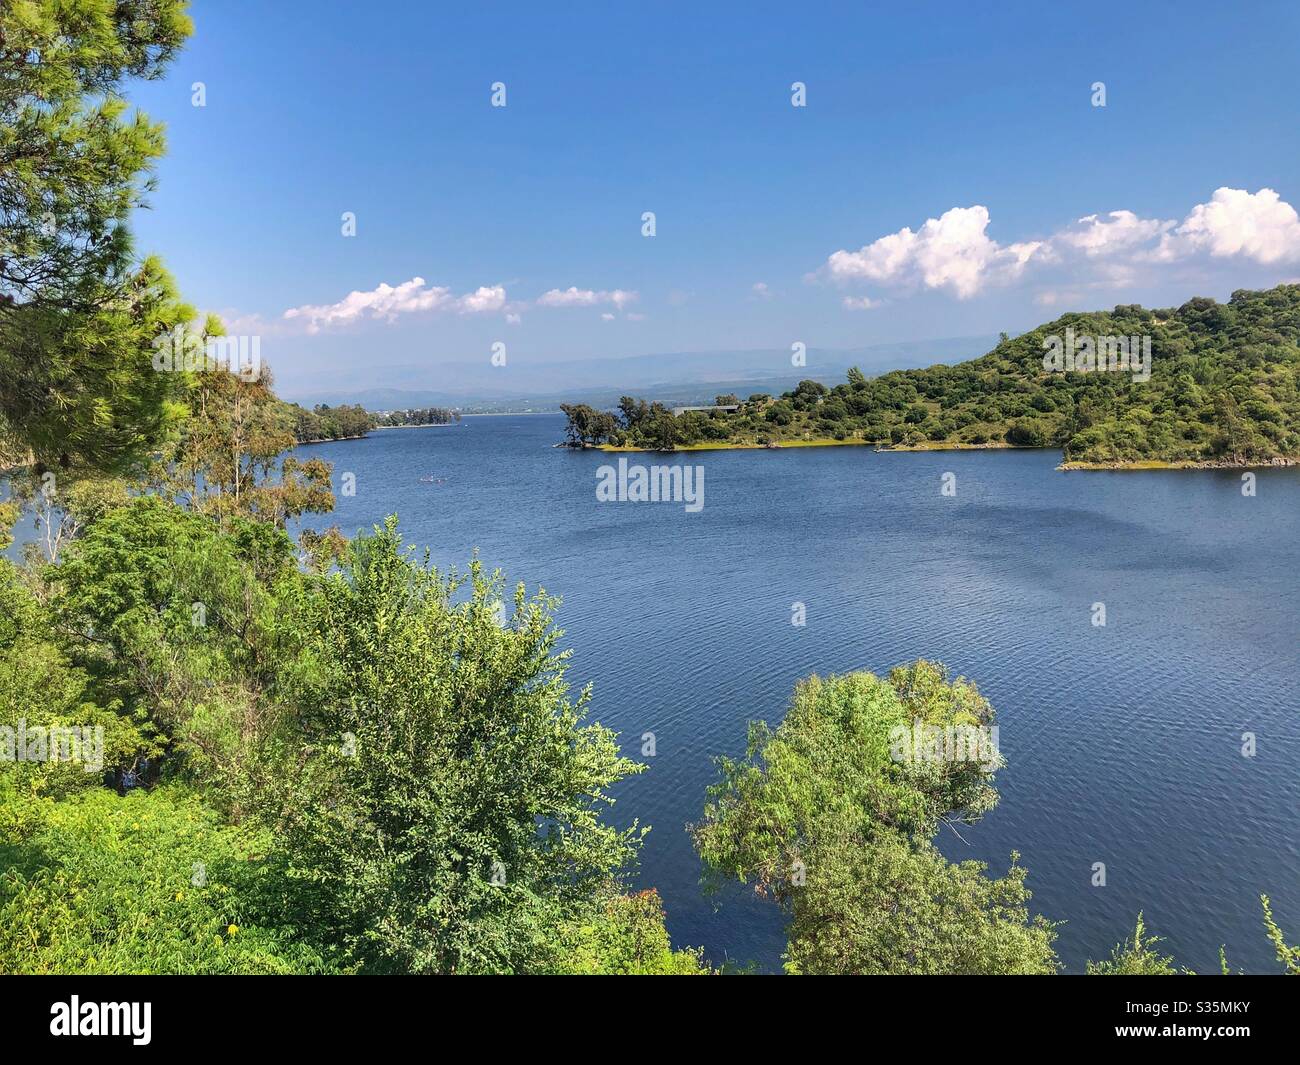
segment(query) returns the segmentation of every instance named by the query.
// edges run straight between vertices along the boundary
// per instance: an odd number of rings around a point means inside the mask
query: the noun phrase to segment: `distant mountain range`
[[[450,407],[466,411],[557,411],[561,402],[581,402],[600,407],[612,407],[621,395],[632,394],[675,405],[709,402],[719,393],[737,393],[743,398],[755,392],[782,392],[803,379],[836,382],[854,365],[870,376],[892,371],[960,361],[985,353],[998,343],[997,336],[974,336],[876,345],[851,349],[807,349],[805,367],[792,367],[790,349],[691,352],[533,364],[512,356],[506,367],[494,367],[486,360],[454,363],[435,368],[408,365],[371,367],[365,374],[368,381],[386,381],[386,388],[340,385],[316,390],[283,388],[282,396],[305,406],[359,404],[372,411],[435,406]]]

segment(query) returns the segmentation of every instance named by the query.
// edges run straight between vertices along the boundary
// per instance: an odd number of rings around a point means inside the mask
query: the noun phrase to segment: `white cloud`
[[[842,306],[848,310],[862,310],[873,309],[881,305],[881,301],[877,300],[873,300],[868,297],[851,297],[847,296],[842,299]]]
[[[1051,240],[1079,250],[1088,256],[1098,256],[1146,242],[1174,227],[1175,222],[1140,218],[1130,210],[1116,210],[1108,213],[1106,222],[1097,214],[1080,218],[1074,229],[1062,231]]]
[[[944,289],[964,300],[989,285],[1019,279],[1031,265],[1038,272],[1051,268],[1046,280],[1054,287],[1037,298],[1046,304],[1070,292],[1122,288],[1149,281],[1155,264],[1176,262],[1199,256],[1248,259],[1263,265],[1300,260],[1300,215],[1272,189],[1264,188],[1255,193],[1226,187],[1217,189],[1208,203],[1196,204],[1181,222],[1144,218],[1124,209],[1085,216],[1045,240],[1000,244],[986,234],[991,219],[985,206],[957,207],[925,222],[917,232],[907,227],[879,238],[856,251],[840,250],[829,256],[818,276],[842,283],[871,282],[888,287]],[[848,297],[842,302],[847,309],[866,309],[874,304],[870,297]]]
[[[395,287],[384,283],[369,291],[353,291],[337,303],[325,305],[306,305],[285,310],[283,319],[305,322],[309,334],[331,326],[349,324],[366,319],[393,321],[401,314],[435,311],[449,311],[462,314],[484,313],[500,310],[507,302],[504,286],[479,287],[476,291],[457,297],[445,286],[426,286],[424,278],[416,277]]]
[[[770,300],[773,294],[770,288],[765,282],[760,281],[752,284],[752,291],[755,297],[764,300]]]
[[[615,314],[608,312],[603,312],[601,315],[601,319],[605,321],[612,321],[616,318]]]
[[[545,307],[578,307],[610,304],[621,310],[624,306],[637,300],[639,295],[634,291],[616,290],[581,290],[572,286],[566,290],[554,289],[550,290],[537,299],[537,305]]]
[[[837,281],[867,280],[890,285],[923,284],[926,288],[948,288],[961,300],[972,296],[994,275],[1014,278],[1043,246],[1039,241],[1002,246],[986,235],[990,214],[984,205],[951,208],[940,217],[928,219],[917,233],[907,227],[878,239],[855,252],[841,250],[832,254],[825,263],[828,274]]]
[[[1295,209],[1269,187],[1252,194],[1245,190],[1222,187],[1214,192],[1210,202],[1196,205],[1179,226],[1171,233],[1165,235],[1151,256],[1155,261],[1168,262],[1205,251],[1213,257],[1243,256],[1265,265],[1282,261],[1300,260],[1300,220]]]
[[[500,310],[505,304],[506,295],[504,287],[500,286],[479,287],[474,293],[460,297],[457,309],[463,313],[480,313]]]

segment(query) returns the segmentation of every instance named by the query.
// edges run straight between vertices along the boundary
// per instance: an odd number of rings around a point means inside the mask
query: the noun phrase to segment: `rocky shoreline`
[[[1217,460],[1172,462],[1157,460],[1139,460],[1132,462],[1113,462],[1101,463],[1079,462],[1064,462],[1057,466],[1058,470],[1066,471],[1089,470],[1243,470],[1283,468],[1300,465],[1300,459],[1284,456],[1275,456],[1268,460],[1240,461]]]

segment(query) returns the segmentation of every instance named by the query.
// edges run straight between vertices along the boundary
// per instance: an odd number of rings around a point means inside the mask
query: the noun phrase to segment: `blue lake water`
[[[685,825],[699,818],[715,755],[741,753],[748,719],[780,720],[795,680],[814,672],[877,671],[923,656],[975,680],[998,711],[1005,767],[997,778],[1002,803],[979,825],[939,840],[950,859],[977,858],[1004,872],[1013,848],[1028,869],[1034,908],[1063,924],[1057,950],[1070,972],[1129,934],[1138,910],[1181,964],[1212,972],[1222,943],[1234,965],[1255,973],[1277,970],[1260,918],[1259,893],[1269,893],[1283,927],[1300,936],[1300,470],[1259,471],[1256,496],[1243,496],[1236,471],[1059,473],[1057,451],[876,454],[866,447],[629,456],[631,462],[703,465],[706,505],[696,514],[677,504],[597,503],[596,472],[611,456],[551,448],[563,436],[561,416],[471,417],[461,426],[379,431],[364,439],[300,449],[356,476],[357,489],[325,520],[352,534],[395,512],[409,541],[429,546],[439,566],[464,565],[475,548],[486,563],[562,597],[563,644],[574,649],[570,680],[594,685],[593,717],[619,731],[626,753],[639,759],[643,733],[654,732],[658,749],[647,772],[618,787],[614,819],[651,824],[638,881],[662,892],[674,943],[704,946],[711,960],[753,960],[764,970],[778,969],[784,940],[779,914],[741,888],[707,901]],[[939,492],[945,471],[956,476],[956,496]],[[790,623],[795,602],[806,604],[806,626]],[[1243,733],[1254,733],[1258,753],[1242,756]],[[1105,603],[1106,626],[1093,626],[1093,603]],[[1092,886],[1097,862],[1105,863],[1106,887]]]

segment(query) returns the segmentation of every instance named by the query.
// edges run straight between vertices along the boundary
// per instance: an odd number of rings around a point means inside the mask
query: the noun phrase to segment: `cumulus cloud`
[[[566,290],[554,289],[548,291],[537,299],[537,305],[545,307],[587,307],[599,305],[612,305],[620,310],[628,304],[637,301],[638,293],[619,289],[597,291],[588,289],[582,290],[572,286]]]
[[[856,251],[838,250],[829,257],[825,266],[830,278],[839,281],[867,280],[888,285],[921,284],[931,289],[946,288],[963,300],[975,294],[993,275],[1012,278],[1021,272],[1028,261],[1044,246],[1039,241],[1002,246],[986,234],[990,219],[986,206],[953,207],[938,218],[929,218],[917,232],[908,227],[880,238]]]
[[[1245,190],[1222,187],[1215,191],[1209,202],[1196,205],[1172,233],[1165,234],[1151,256],[1155,261],[1168,262],[1204,251],[1213,257],[1245,257],[1265,265],[1283,261],[1300,260],[1300,220],[1295,209],[1269,187],[1252,194]]]
[[[1074,228],[1062,231],[1052,238],[1052,243],[1076,249],[1091,257],[1109,254],[1114,251],[1145,243],[1173,227],[1175,222],[1141,218],[1131,211],[1117,210],[1108,213],[1105,217],[1095,214],[1080,218]]]
[[[754,296],[759,299],[768,300],[772,298],[772,292],[767,283],[760,281],[752,285],[751,290]]]
[[[367,319],[392,322],[400,315],[419,312],[446,311],[463,314],[476,314],[500,310],[507,303],[504,286],[485,286],[463,296],[455,296],[448,287],[440,286],[427,286],[424,278],[416,277],[395,286],[384,283],[369,291],[353,291],[337,303],[321,305],[306,305],[285,310],[283,319],[303,322],[310,334],[335,325],[344,325]]]
[[[1300,215],[1272,189],[1264,188],[1255,193],[1226,187],[1216,190],[1209,202],[1195,205],[1181,222],[1141,217],[1125,208],[1086,216],[1044,240],[1002,244],[988,236],[989,212],[983,205],[953,208],[925,222],[916,232],[907,227],[879,238],[856,251],[838,250],[828,257],[819,275],[844,284],[867,282],[886,287],[944,289],[964,300],[989,285],[1019,279],[1031,265],[1037,274],[1050,267],[1049,283],[1064,286],[1042,294],[1047,302],[1070,290],[1125,287],[1137,283],[1157,265],[1198,257],[1246,259],[1262,265],[1300,260]],[[847,309],[865,309],[874,305],[870,297],[847,297],[842,302]]]

